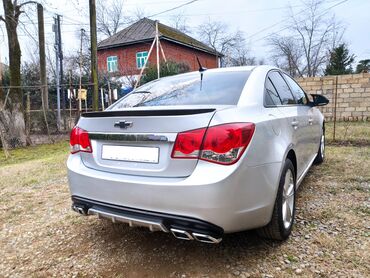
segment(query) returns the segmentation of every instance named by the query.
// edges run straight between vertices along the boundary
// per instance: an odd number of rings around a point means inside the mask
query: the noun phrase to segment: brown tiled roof
[[[149,41],[153,40],[155,36],[155,21],[147,18],[144,18],[140,20],[110,37],[98,43],[98,50],[105,49]],[[187,35],[176,29],[163,24],[159,22],[158,27],[159,35],[160,39],[169,40],[178,43],[213,54],[215,54],[215,50],[203,43]],[[222,54],[216,53],[220,56]]]

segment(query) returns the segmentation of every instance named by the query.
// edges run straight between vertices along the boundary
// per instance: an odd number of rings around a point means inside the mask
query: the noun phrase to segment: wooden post
[[[79,83],[78,103],[79,103],[79,113],[78,113],[80,116],[82,109],[82,101],[80,97],[82,86],[82,45],[83,35],[85,31],[85,30],[81,28],[80,31],[81,31],[80,44],[80,59],[79,68],[80,72]]]
[[[26,126],[26,131],[27,143],[29,146],[31,142],[30,137],[31,121],[31,117],[30,113],[31,107],[30,96],[30,92],[27,92],[26,95],[26,118],[25,122]]]
[[[336,138],[336,119],[337,103],[337,94],[338,80],[338,76],[336,76],[335,80],[335,84],[334,101],[334,115],[333,132],[333,141],[337,140],[336,139],[335,136]]]
[[[62,102],[63,120],[64,130],[66,130],[66,113],[65,108],[66,110],[66,104],[65,87],[63,83],[64,81],[63,61],[63,56],[62,45],[61,34],[60,17],[61,17],[58,13],[57,17],[57,21],[58,39],[58,49],[59,63],[60,71],[59,69],[60,77],[60,95]]]
[[[41,96],[44,100],[42,104],[46,106],[43,108],[47,111],[49,110],[48,89],[46,70],[46,64],[45,43],[44,22],[43,6],[41,4],[37,4],[38,26],[39,48],[40,69],[41,85]]]
[[[101,95],[101,99],[102,111],[106,110],[105,109],[104,100],[104,95],[103,88],[101,88],[101,93],[100,91]]]
[[[159,36],[158,25],[158,21],[155,21],[156,25],[156,53],[157,69],[157,77],[159,80],[160,76],[160,69],[159,52]]]
[[[109,107],[113,102],[112,101],[112,94],[110,86],[109,75],[107,79],[108,81],[107,80],[108,84],[108,103]]]
[[[56,80],[57,100],[57,123],[58,131],[62,130],[61,129],[61,120],[60,101],[60,80],[59,69],[60,71],[59,64],[59,54],[58,47],[59,49],[58,36],[58,28],[57,19],[58,18],[54,17],[54,22],[55,42],[55,58],[56,66],[55,70],[56,74]],[[43,109],[44,111],[46,110],[44,109]]]
[[[92,105],[93,111],[98,111],[98,105],[99,107],[98,101],[99,97],[98,96],[98,83],[97,62],[97,38],[96,17],[96,7],[95,0],[89,0],[90,22],[90,30],[91,52],[91,79],[93,83],[92,100]]]
[[[70,116],[70,120],[72,117],[72,96],[73,92],[72,79],[72,70],[70,70],[69,73],[69,86],[70,84],[69,88],[70,92],[69,99],[69,104]]]
[[[161,41],[158,41],[159,43],[160,48],[161,52],[162,55],[165,62],[167,62],[167,60],[162,46],[160,42]]]

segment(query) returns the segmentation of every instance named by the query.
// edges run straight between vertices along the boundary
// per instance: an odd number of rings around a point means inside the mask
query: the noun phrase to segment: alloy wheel
[[[283,222],[285,229],[288,229],[291,225],[293,221],[294,201],[294,197],[295,191],[294,186],[294,177],[292,172],[289,168],[286,173],[283,191],[282,213]]]

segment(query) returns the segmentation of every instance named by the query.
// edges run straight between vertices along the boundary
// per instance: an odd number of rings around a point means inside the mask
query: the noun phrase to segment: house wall
[[[307,94],[321,94],[329,99],[329,104],[320,108],[327,120],[333,120],[334,118],[335,91],[337,96],[336,116],[337,120],[353,121],[364,120],[362,121],[370,120],[370,73],[362,73],[360,74],[353,74],[332,76],[301,78],[296,79]]]
[[[136,52],[149,51],[151,43],[147,43],[143,43],[110,49],[98,50],[98,67],[99,71],[107,71],[107,57],[112,56],[117,56],[118,60],[118,70],[120,75],[130,75],[139,74],[140,70],[136,66]],[[194,70],[198,70],[199,68],[196,58],[197,55],[203,66],[207,68],[214,68],[218,67],[217,57],[213,55],[191,48],[174,43],[165,40],[161,40],[161,44],[163,48],[167,60],[187,63],[192,71]],[[156,45],[154,48],[149,58],[149,64],[156,64]],[[160,54],[160,60],[162,60],[161,52]]]

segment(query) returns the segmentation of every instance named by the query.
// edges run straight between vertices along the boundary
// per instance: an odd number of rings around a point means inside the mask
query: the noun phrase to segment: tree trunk
[[[3,0],[3,4],[5,16],[5,23],[7,32],[9,53],[10,86],[10,94],[3,111],[2,112],[1,122],[7,132],[6,138],[10,147],[26,146],[26,135],[23,105],[23,95],[21,87],[21,51],[18,39],[17,32],[18,19],[20,14],[20,6],[14,6],[11,0]],[[4,98],[3,94],[0,98]]]

